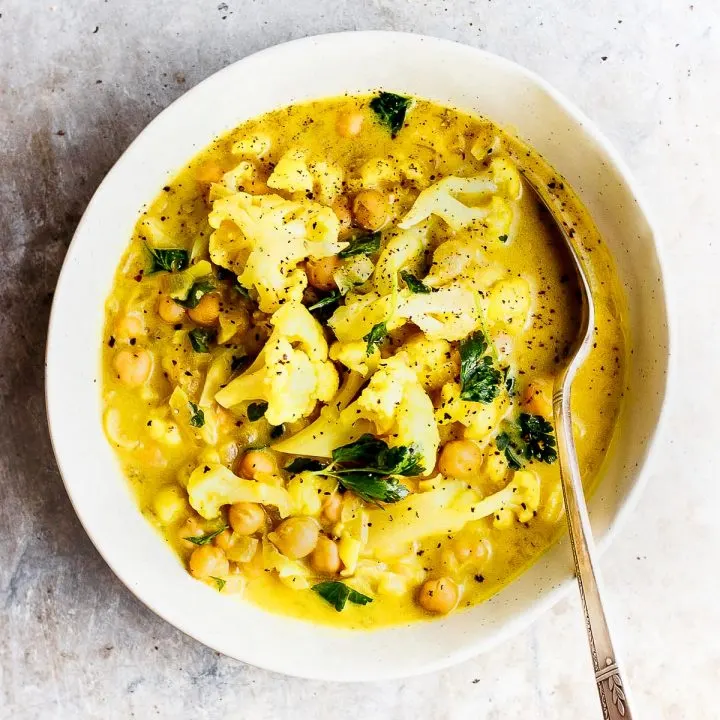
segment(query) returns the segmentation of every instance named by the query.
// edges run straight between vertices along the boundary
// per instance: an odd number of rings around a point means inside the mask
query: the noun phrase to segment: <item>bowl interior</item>
[[[486,604],[443,620],[362,633],[335,630],[265,613],[261,609],[223,596],[190,578],[139,511],[101,430],[99,360],[104,304],[116,268],[143,204],[152,199],[177,169],[217,135],[258,114],[297,101],[381,88],[414,94],[486,115],[537,148],[572,184],[590,210],[613,254],[627,296],[633,353],[623,431],[590,506],[595,535],[603,545],[637,484],[661,410],[668,354],[664,291],[653,234],[622,164],[586,118],[535,76],[504,59],[447,41],[397,33],[346,33],[305,39],[260,52],[216,74],[178,100],[149,125],[111,170],[89,205],[70,247],[56,292],[50,326],[47,363],[47,403],[53,445],[72,503],[92,540],[116,574],[147,605],[176,626],[206,644],[240,660],[285,673],[323,679],[354,680],[398,677],[436,669],[469,657],[521,629],[570,586],[572,562],[566,541],[559,542],[529,570]]]

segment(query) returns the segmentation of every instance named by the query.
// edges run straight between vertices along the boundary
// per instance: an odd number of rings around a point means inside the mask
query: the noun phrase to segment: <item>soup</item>
[[[292,105],[244,123],[195,157],[141,214],[107,301],[102,357],[104,428],[143,511],[194,578],[224,595],[236,595],[272,611],[349,628],[370,628],[442,615],[480,602],[498,591],[549,546],[561,527],[563,508],[551,407],[552,383],[576,336],[580,310],[574,275],[551,220],[525,182],[521,168],[562,196],[567,215],[594,240],[578,248],[589,270],[597,311],[593,349],[573,384],[574,428],[581,470],[588,486],[597,475],[612,440],[623,392],[626,351],[623,300],[609,254],[575,195],[541,158],[486,119],[417,99],[381,93]]]

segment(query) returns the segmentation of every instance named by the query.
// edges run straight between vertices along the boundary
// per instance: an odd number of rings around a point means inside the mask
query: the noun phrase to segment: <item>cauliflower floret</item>
[[[277,311],[270,320],[274,329],[259,358],[246,372],[231,382],[216,394],[215,399],[223,407],[231,407],[248,400],[264,400],[269,404],[264,417],[273,425],[295,421],[311,413],[317,401],[328,402],[338,390],[339,379],[334,364],[328,360],[328,348],[320,324],[301,303],[288,303]]]
[[[531,289],[528,281],[520,277],[498,281],[488,291],[486,301],[486,317],[490,327],[499,326],[507,332],[516,335],[524,331],[529,320],[532,301]]]
[[[429,223],[420,223],[408,230],[393,231],[388,233],[389,237],[375,267],[373,283],[378,293],[382,295],[390,294],[397,285],[399,271],[407,267],[413,272],[417,272],[418,266],[422,261],[425,249],[428,243],[428,233]]]
[[[304,472],[296,475],[287,483],[287,490],[293,506],[292,514],[316,517],[320,515],[323,503],[327,497],[335,491],[338,483],[335,479],[315,474],[311,472]]]
[[[331,204],[336,196],[342,191],[343,171],[339,166],[322,161],[308,163],[306,153],[301,150],[294,149],[286,152],[280,159],[267,181],[267,185],[272,188],[300,194],[314,193],[318,200],[324,204]]]
[[[327,322],[341,342],[349,342],[361,340],[378,323],[386,321],[388,331],[399,328],[409,320],[413,322],[431,339],[459,340],[467,336],[478,326],[479,318],[475,294],[470,288],[459,282],[428,294],[414,293],[404,289],[397,294],[393,311],[393,295],[380,295],[373,293],[349,296],[345,305],[339,307]]]
[[[460,399],[461,388],[457,383],[452,382],[443,386],[441,393],[441,401],[436,413],[436,418],[439,424],[442,425],[453,422],[459,422],[465,426],[464,437],[478,441],[487,441],[500,424],[510,408],[510,402],[506,392],[501,392],[493,402],[488,404]]]
[[[258,290],[260,310],[273,313],[284,301],[299,299],[307,283],[305,274],[297,265],[309,257],[316,259],[335,255],[348,244],[337,241],[340,228],[339,219],[330,208],[308,200],[292,201],[273,194],[254,196],[241,191],[215,199],[207,221],[215,230],[210,239],[209,248],[212,261],[235,272],[241,285]]]
[[[332,274],[340,293],[344,295],[352,291],[359,286],[364,284],[372,275],[375,269],[373,262],[366,255],[357,255],[349,258],[344,261],[339,269]]]
[[[489,166],[489,172],[491,177],[497,186],[500,193],[507,199],[513,201],[520,199],[523,188],[521,178],[516,166],[506,157],[502,157],[494,156]]]
[[[401,352],[383,361],[358,399],[341,412],[340,422],[349,423],[361,418],[372,421],[376,435],[387,436],[386,440],[391,447],[416,445],[422,455],[425,475],[429,474],[435,465],[440,438],[435,419],[432,402],[419,383],[415,371],[409,366],[407,357]]]
[[[450,239],[439,245],[434,252],[432,265],[423,282],[430,287],[438,287],[444,285],[465,274],[470,266],[483,266],[486,262],[485,257],[482,250],[459,239]]]
[[[361,340],[346,343],[336,342],[331,346],[329,354],[331,359],[335,361],[340,362],[348,368],[366,377],[374,372],[377,368],[380,358],[380,352],[376,347],[370,356],[367,355],[367,343]]]
[[[400,349],[407,357],[409,366],[414,370],[418,380],[427,392],[437,389],[450,382],[458,375],[459,365],[457,353],[453,352],[449,342],[443,339],[433,340],[424,336],[422,333],[418,333],[405,342]]]
[[[198,466],[190,475],[187,486],[190,505],[204,518],[211,519],[219,516],[221,506],[242,502],[251,502],[275,506],[283,518],[290,513],[291,505],[290,496],[284,488],[278,485],[241,478],[235,475],[227,468],[219,464],[209,463]]]
[[[533,518],[540,504],[540,480],[533,472],[522,470],[516,472],[510,483],[503,489],[482,499],[463,482],[449,481],[439,484],[433,490],[417,493],[393,506],[391,515],[381,508],[368,510],[370,529],[366,551],[381,560],[405,554],[412,545],[427,537],[458,533],[469,523],[485,517],[495,516],[493,522],[496,527],[503,528],[514,522],[516,517],[521,522],[527,522]]]
[[[353,191],[364,189],[384,189],[405,181],[417,186],[421,186],[427,183],[425,168],[415,160],[402,157],[389,156],[388,158],[372,158],[364,163],[358,171],[358,177],[348,179],[349,188]]]
[[[403,229],[407,229],[433,215],[442,218],[452,230],[457,231],[477,221],[482,221],[489,212],[487,208],[470,206],[459,199],[455,195],[467,196],[470,200],[496,192],[497,186],[488,176],[482,175],[477,177],[467,178],[449,176],[437,182],[421,192],[410,210],[398,225]]]

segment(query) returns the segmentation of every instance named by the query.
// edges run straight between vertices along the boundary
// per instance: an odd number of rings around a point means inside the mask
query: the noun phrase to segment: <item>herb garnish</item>
[[[295,474],[307,471],[316,471],[323,470],[326,466],[325,464],[315,459],[303,457],[297,457],[284,468],[287,472]]]
[[[533,415],[526,413],[521,413],[515,422],[509,421],[503,422],[500,433],[496,436],[496,447],[505,453],[506,460],[511,469],[517,470],[523,467],[525,463],[536,460],[550,464],[557,460],[556,441],[552,424],[540,415]]]
[[[201,298],[206,294],[213,291],[215,289],[213,284],[207,280],[200,280],[192,285],[185,299],[175,299],[175,302],[187,308],[192,309],[196,308]]]
[[[461,369],[460,373],[461,385],[460,399],[484,403],[491,403],[499,394],[502,377],[501,373],[495,366],[491,356],[485,354],[488,348],[488,342],[482,331],[476,331],[460,344]]]
[[[400,274],[412,293],[427,294],[431,293],[431,288],[418,279],[411,273],[403,270]]]
[[[254,422],[258,420],[263,417],[268,407],[268,403],[264,401],[259,402],[254,402],[249,404],[247,410],[247,416],[250,421]]]
[[[341,259],[346,259],[353,256],[360,255],[371,255],[379,252],[381,243],[381,232],[377,231],[371,233],[358,235],[350,239],[347,247],[336,255]]]
[[[376,114],[381,122],[387,126],[391,132],[391,137],[394,139],[403,126],[407,110],[411,103],[411,99],[397,94],[385,92],[381,92],[377,97],[373,98],[370,102],[370,107]]]
[[[251,299],[250,294],[248,289],[241,285],[238,279],[236,278],[232,286],[233,290],[234,290],[243,297],[249,300]]]
[[[215,340],[216,334],[215,330],[196,328],[187,333],[194,351],[200,353],[209,353],[209,345]]]
[[[229,527],[227,525],[223,525],[223,526],[212,532],[203,536],[188,536],[184,538],[186,540],[197,546],[202,546],[207,544],[213,540],[217,536]]]
[[[193,427],[200,428],[204,426],[205,422],[204,412],[194,403],[190,401],[189,403],[190,411],[191,411],[190,424]]]
[[[508,240],[508,235],[506,234],[501,234],[503,235],[499,235],[498,238],[501,242],[506,243]]]
[[[376,324],[375,324],[367,334],[362,338],[367,342],[366,352],[367,356],[371,356],[380,345],[386,337],[388,333],[386,320]]]
[[[151,257],[151,265],[148,274],[150,274],[161,271],[175,272],[185,269],[189,263],[189,254],[187,250],[183,249],[162,249],[152,248],[146,244],[146,247]]]
[[[314,314],[316,318],[321,322],[325,322],[331,316],[342,297],[342,295],[339,290],[333,290],[333,291],[321,298],[312,305],[308,307],[309,311]]]
[[[210,576],[210,578],[214,581],[215,581],[218,591],[222,591],[226,585],[226,581],[223,579],[219,577],[214,576]]]
[[[285,468],[290,472],[312,471],[336,479],[344,488],[352,491],[367,502],[378,502],[393,503],[405,498],[410,491],[395,476],[417,476],[425,470],[416,446],[389,447],[386,442],[369,434],[365,434],[355,441],[333,450],[332,463],[326,466],[315,460],[302,458],[295,459]]]
[[[371,598],[338,581],[327,581],[313,585],[312,590],[314,591],[335,608],[338,612],[342,611],[349,600],[352,604],[365,605],[372,602]]]

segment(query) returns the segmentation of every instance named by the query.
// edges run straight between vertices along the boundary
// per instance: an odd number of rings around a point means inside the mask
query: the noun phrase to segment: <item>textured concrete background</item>
[[[43,349],[53,287],[75,226],[96,185],[122,151],[150,119],[184,91],[219,68],[251,52],[298,36],[342,29],[397,29],[439,35],[493,51],[533,68],[577,101],[622,150],[657,215],[676,303],[677,359],[683,371],[658,450],[658,469],[637,511],[601,563],[615,603],[639,717],[700,720],[718,717],[715,688],[720,680],[720,583],[717,572],[719,483],[716,402],[720,396],[718,322],[720,205],[714,192],[720,155],[718,0],[606,0],[602,3],[579,0],[425,0],[275,0],[155,0],[151,3],[113,0],[0,0],[0,390],[3,425],[0,434],[0,718],[316,718],[547,718],[571,720],[599,717],[577,599],[562,603],[526,633],[491,653],[451,670],[420,679],[363,686],[334,685],[283,678],[222,657],[181,634],[148,611],[115,579],[85,536],[66,497],[51,453],[43,411]]]

